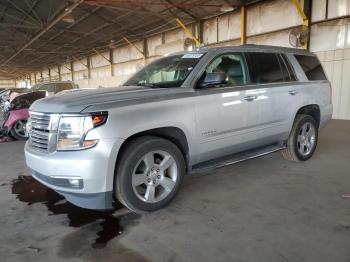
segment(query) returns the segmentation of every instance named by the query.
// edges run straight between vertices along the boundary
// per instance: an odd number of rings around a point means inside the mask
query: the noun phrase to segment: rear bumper
[[[31,169],[32,175],[38,181],[62,195],[70,202],[80,207],[92,209],[111,209],[113,200],[113,185],[115,164],[118,152],[123,140],[121,139],[107,139],[100,140],[96,147],[87,150],[64,152],[42,153],[35,150],[30,147],[29,142],[26,143],[25,150],[25,154],[27,166]]]
[[[333,106],[334,105],[330,104],[326,106],[324,106],[319,110],[321,110],[320,115],[321,119],[320,120],[320,125],[321,129],[323,127],[331,120],[333,112]]]

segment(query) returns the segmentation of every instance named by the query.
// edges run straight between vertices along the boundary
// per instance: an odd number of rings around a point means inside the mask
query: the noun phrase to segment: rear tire
[[[117,166],[114,183],[114,193],[118,200],[128,208],[136,213],[154,211],[162,208],[168,205],[173,199],[179,190],[186,170],[184,158],[182,153],[177,146],[168,140],[154,136],[144,136],[132,140],[126,147]]]
[[[282,154],[284,158],[290,161],[296,162],[305,161],[311,158],[317,146],[318,138],[318,127],[316,122],[314,118],[309,115],[300,114],[297,115],[287,142],[287,146],[283,151],[282,149]]]
[[[27,121],[25,120],[19,120],[14,124],[9,133],[9,135],[17,140],[25,140],[28,138],[25,135],[25,128]]]

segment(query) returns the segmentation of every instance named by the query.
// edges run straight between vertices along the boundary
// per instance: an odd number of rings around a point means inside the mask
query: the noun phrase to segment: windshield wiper
[[[138,83],[137,86],[143,86],[153,88],[160,88],[162,87],[151,83]]]

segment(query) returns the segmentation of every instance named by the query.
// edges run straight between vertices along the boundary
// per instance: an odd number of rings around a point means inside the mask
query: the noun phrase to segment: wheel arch
[[[184,131],[178,127],[170,126],[155,128],[138,132],[133,134],[126,138],[120,147],[117,157],[115,166],[115,170],[117,170],[122,155],[130,142],[135,139],[144,136],[154,136],[163,138],[168,140],[175,144],[179,148],[183,155],[186,165],[186,171],[188,172],[189,168],[190,158],[188,140]]]
[[[10,129],[14,126],[13,125],[19,121],[28,121],[29,115],[27,108],[26,110],[16,110],[10,111],[8,116],[3,125],[7,128]]]
[[[320,126],[320,122],[321,116],[320,109],[319,105],[315,104],[308,104],[310,105],[306,105],[298,109],[298,110],[295,115],[294,120],[295,122],[296,116],[302,114],[309,115],[314,118],[317,124],[317,128],[318,127]]]

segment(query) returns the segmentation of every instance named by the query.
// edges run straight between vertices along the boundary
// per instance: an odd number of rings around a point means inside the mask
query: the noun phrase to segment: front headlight
[[[96,113],[87,115],[77,116],[62,116],[59,121],[58,129],[57,144],[57,151],[80,150],[90,148],[94,146],[98,143],[98,140],[85,140],[87,133],[92,129],[105,123],[107,119],[107,113],[104,112],[100,113]]]

